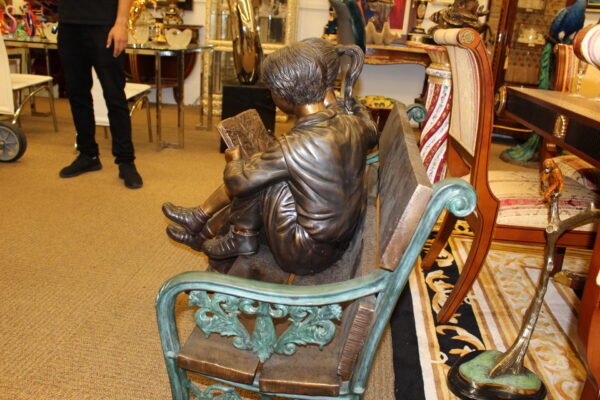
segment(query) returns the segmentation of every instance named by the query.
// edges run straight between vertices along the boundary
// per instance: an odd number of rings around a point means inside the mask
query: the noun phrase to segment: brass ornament
[[[461,32],[460,33],[458,39],[460,43],[465,44],[470,44],[474,42],[475,40],[475,36],[473,32],[469,30],[465,30]]]
[[[503,86],[498,89],[498,90],[494,97],[494,106],[496,115],[501,115],[504,111],[506,106],[507,92],[506,88],[507,87]]]
[[[558,115],[555,121],[553,132],[553,136],[554,136],[560,139],[564,139],[566,135],[567,130],[569,121],[567,117],[563,115]]]

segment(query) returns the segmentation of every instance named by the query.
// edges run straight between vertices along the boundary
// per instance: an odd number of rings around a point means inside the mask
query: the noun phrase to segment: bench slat
[[[339,355],[341,344],[339,328],[332,341],[320,350],[317,345],[299,346],[293,356],[287,356],[275,354],[264,363],[259,382],[260,390],[264,392],[286,393],[323,396],[338,396],[341,380],[337,373]],[[342,320],[347,316],[345,311]]]
[[[233,346],[231,338],[223,337],[215,333],[206,338],[204,333],[196,326],[177,357],[177,363],[179,367],[203,374],[229,380],[252,385],[259,360],[252,352],[238,349]]]
[[[391,112],[380,138],[379,146],[380,150],[380,164],[378,231],[379,266],[391,270],[395,268],[408,245],[425,210],[432,193],[432,188],[423,165],[412,129],[407,117],[404,105],[397,102]]]

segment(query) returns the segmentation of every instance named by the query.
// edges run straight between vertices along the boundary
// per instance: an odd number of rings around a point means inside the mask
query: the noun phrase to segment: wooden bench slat
[[[298,346],[296,353],[291,356],[279,355],[275,354],[264,363],[259,382],[260,390],[264,392],[286,393],[323,396],[338,396],[341,380],[337,373],[337,367],[341,343],[339,329],[332,341],[321,350],[316,345]]]
[[[380,153],[380,173],[379,190],[380,194],[378,226],[379,256],[379,266],[391,270],[395,268],[408,245],[425,210],[432,193],[432,188],[421,159],[414,135],[402,103],[396,103],[387,121],[379,141]]]
[[[196,326],[177,357],[177,365],[182,368],[207,375],[252,385],[259,362],[258,358],[251,352],[237,349],[233,346],[231,338],[223,337],[215,333],[206,338],[204,333]]]
[[[374,315],[375,303],[375,296],[371,296],[356,301],[349,306],[348,313],[343,317],[341,331],[342,345],[338,365],[338,374],[342,379],[347,380],[353,369],[359,353],[370,330]]]

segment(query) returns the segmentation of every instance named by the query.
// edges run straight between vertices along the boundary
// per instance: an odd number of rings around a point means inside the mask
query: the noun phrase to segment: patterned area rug
[[[543,248],[508,244],[494,243],[476,283],[463,304],[448,324],[435,324],[435,317],[451,291],[470,248],[471,239],[466,228],[452,236],[446,250],[442,252],[433,268],[425,272],[417,265],[410,278],[409,284],[391,321],[394,350],[395,388],[397,399],[457,399],[446,387],[446,375],[449,369],[460,356],[474,350],[493,349],[503,351],[512,344],[520,328],[523,317],[534,293],[543,264]],[[579,399],[586,375],[585,367],[579,357],[576,346],[576,328],[579,300],[573,290],[551,280],[545,298],[545,302],[529,347],[525,365],[539,375],[549,390],[547,399]],[[563,266],[571,271],[586,272],[592,252],[568,249]],[[414,327],[407,322],[410,313],[414,315]]]

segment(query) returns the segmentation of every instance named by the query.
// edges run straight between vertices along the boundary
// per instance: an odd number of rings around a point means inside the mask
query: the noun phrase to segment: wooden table
[[[366,46],[365,59],[366,64],[380,65],[401,64],[417,64],[426,67],[431,63],[430,59],[426,51],[416,47],[412,47],[404,44],[390,45],[378,45],[370,44]]]
[[[546,140],[556,144],[578,156],[596,167],[600,169],[600,102],[581,97],[575,97],[564,92],[525,88],[507,87],[500,96],[499,110],[542,136]],[[581,398],[583,400],[600,400],[600,235],[597,233],[595,241],[589,273],[579,311],[578,332],[581,355],[586,359],[592,376],[588,376]]]

